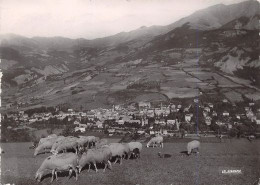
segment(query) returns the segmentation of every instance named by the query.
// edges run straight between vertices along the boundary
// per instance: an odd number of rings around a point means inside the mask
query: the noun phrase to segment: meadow
[[[179,139],[164,144],[164,148],[146,148],[143,146],[140,159],[136,159],[124,160],[122,164],[114,164],[112,170],[107,169],[104,173],[101,169],[96,173],[93,169],[88,173],[86,169],[80,173],[78,181],[75,181],[75,176],[69,179],[66,173],[60,174],[58,180],[50,184],[51,177],[47,176],[39,183],[34,180],[35,173],[43,161],[49,154],[42,154],[35,157],[33,155],[34,149],[29,149],[30,143],[1,143],[1,147],[6,152],[1,155],[1,184],[9,183],[17,185],[27,185],[40,184],[44,185],[51,184],[56,185],[60,184],[65,185],[69,184],[80,185],[138,185],[183,185],[187,184],[206,185],[251,185],[255,183],[260,176],[260,141],[256,140],[251,142],[245,139],[227,139],[222,142],[207,140],[202,141],[200,153],[189,156],[181,152],[186,151],[186,144],[189,139]],[[241,170],[242,174],[222,174],[221,171],[226,169],[236,169]],[[158,152],[165,154],[170,154],[171,158],[158,158]],[[118,142],[117,138],[109,142]]]

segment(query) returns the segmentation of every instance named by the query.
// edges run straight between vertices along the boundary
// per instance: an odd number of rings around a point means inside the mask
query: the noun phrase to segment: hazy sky
[[[0,0],[0,31],[2,34],[7,33],[13,33],[29,37],[36,36],[60,36],[72,38],[77,38],[81,37],[90,39],[112,35],[124,31],[128,31],[136,29],[142,26],[161,25],[166,25],[174,22],[181,18],[190,14],[197,10],[205,8],[209,6],[221,3],[228,4],[244,1],[245,0]]]

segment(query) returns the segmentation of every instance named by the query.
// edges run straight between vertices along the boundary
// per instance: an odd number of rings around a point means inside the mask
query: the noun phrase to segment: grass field
[[[117,164],[113,165],[113,169],[104,172],[100,169],[97,173],[92,169],[89,173],[85,169],[80,175],[77,182],[73,176],[70,180],[66,175],[60,176],[58,181],[54,181],[52,184],[56,185],[60,184],[87,185],[168,185],[181,185],[183,184],[194,185],[252,185],[260,176],[260,141],[258,140],[251,142],[243,139],[235,140],[226,140],[222,143],[211,143],[202,141],[200,154],[189,156],[179,153],[186,150],[186,146],[187,140],[180,139],[175,142],[165,143],[163,149],[159,148],[143,148],[140,159],[134,160],[124,160],[122,165]],[[1,146],[6,153],[1,154],[1,183],[14,183],[15,185],[50,184],[51,177],[46,178],[40,183],[34,181],[35,174],[42,162],[49,154],[43,154],[33,158],[33,150],[28,149],[31,143],[2,143]],[[231,175],[221,174],[222,169],[241,169],[243,174]],[[157,154],[159,151],[163,153],[172,154],[171,158],[158,158]]]

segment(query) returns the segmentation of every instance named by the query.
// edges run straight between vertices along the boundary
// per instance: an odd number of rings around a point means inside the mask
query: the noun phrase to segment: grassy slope
[[[202,147],[199,156],[194,155],[189,157],[181,155],[180,152],[185,150],[186,146],[186,142],[182,141],[174,143],[165,143],[165,148],[144,148],[142,154],[141,159],[128,161],[124,160],[121,166],[119,164],[113,165],[113,170],[108,170],[104,173],[101,169],[97,174],[93,170],[88,173],[85,169],[81,174],[77,183],[74,178],[60,177],[58,181],[51,184],[73,184],[122,185],[134,185],[138,184],[142,185],[187,184],[199,184],[212,185],[216,184],[241,185],[250,185],[259,178],[260,172],[259,166],[260,150],[257,146],[259,146],[260,141],[258,140],[251,143],[246,140],[227,140],[223,143],[202,143]],[[33,150],[28,149],[30,143],[15,143],[13,144],[1,144],[6,153],[2,154],[2,183],[29,184],[37,184],[33,179],[36,171],[39,167],[41,163],[49,154],[41,155],[33,158]],[[233,168],[237,169],[242,169],[242,175],[221,175],[220,169]],[[171,154],[172,158],[163,159],[156,157],[158,152]],[[48,177],[41,182],[41,184],[50,184],[50,178]]]

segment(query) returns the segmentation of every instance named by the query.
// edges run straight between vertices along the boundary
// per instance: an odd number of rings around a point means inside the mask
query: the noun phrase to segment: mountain
[[[2,105],[14,105],[25,109],[31,107],[43,105],[52,106],[67,103],[76,108],[82,105],[86,108],[103,107],[115,104],[135,102],[143,100],[151,101],[160,100],[166,101],[176,98],[192,98],[198,96],[198,90],[205,93],[212,91],[216,93],[216,97],[225,97],[233,101],[240,101],[242,96],[257,98],[259,94],[260,80],[259,75],[260,71],[259,58],[259,33],[258,29],[259,5],[258,1],[248,1],[231,5],[217,5],[198,11],[187,17],[167,26],[141,27],[130,32],[124,32],[108,37],[93,40],[56,37],[49,38],[43,37],[28,38],[12,34],[1,35],[1,45],[0,49],[1,59],[0,67],[3,72],[2,86],[3,90]],[[230,96],[234,91],[237,96]]]
[[[197,11],[189,16],[182,19],[168,26],[169,27],[174,28],[179,27],[186,23],[189,23],[190,27],[193,29],[207,30],[220,28],[221,27],[226,24],[236,19],[243,17],[250,19],[250,20],[256,16],[259,16],[260,14],[259,2],[255,0],[251,0],[247,1],[235,4],[227,5],[221,4],[215,5],[205,9],[198,11]],[[248,29],[256,29],[253,27],[248,27]]]
[[[232,24],[231,22],[237,20],[241,20],[243,25],[241,28],[252,30],[253,29],[258,29],[255,26],[259,18],[260,14],[259,2],[255,0],[250,0],[244,2],[228,5],[221,4],[215,5],[205,9],[198,11],[169,25],[163,26],[155,26],[147,27],[143,26],[138,29],[128,32],[123,32],[110,36],[91,40],[83,39],[71,39],[60,37],[53,37],[49,38],[45,37],[38,37],[28,38],[12,34],[0,36],[2,46],[18,46],[34,48],[39,48],[43,49],[50,48],[58,50],[67,50],[72,48],[74,49],[77,47],[103,47],[116,46],[120,44],[134,40],[138,40],[143,43],[150,41],[156,36],[165,34],[170,31],[187,23],[193,29],[206,30],[215,29]]]

